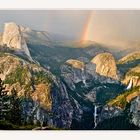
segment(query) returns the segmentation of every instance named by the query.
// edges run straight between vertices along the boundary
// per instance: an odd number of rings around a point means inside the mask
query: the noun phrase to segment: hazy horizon
[[[75,40],[79,40],[82,39],[83,34],[87,34],[84,37],[88,40],[97,41],[95,42],[104,43],[108,43],[108,44],[129,41],[139,41],[140,35],[139,24],[140,26],[140,12],[138,9],[137,11],[133,10],[98,10],[94,11],[84,10],[1,10],[0,13],[0,29],[1,33],[3,31],[4,23],[7,22],[15,22],[20,25],[28,27],[35,30],[41,30],[72,37],[74,41]],[[91,16],[89,21],[89,15],[91,15]]]

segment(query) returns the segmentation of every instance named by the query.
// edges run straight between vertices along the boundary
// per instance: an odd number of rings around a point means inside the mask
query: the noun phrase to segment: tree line
[[[6,91],[6,87],[1,79],[0,77],[0,121],[7,121],[15,125],[20,125],[21,123],[21,113],[22,109],[20,105],[20,101],[21,102],[19,97],[17,96],[17,92],[14,88],[11,90],[11,94],[7,94],[10,92],[7,90]]]

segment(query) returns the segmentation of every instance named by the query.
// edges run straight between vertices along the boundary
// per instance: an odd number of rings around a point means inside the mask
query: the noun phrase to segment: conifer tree
[[[7,113],[9,110],[8,111],[9,107],[9,105],[8,94],[7,96],[8,92],[5,88],[6,88],[3,83],[0,77],[0,120],[5,120]]]
[[[11,92],[10,101],[10,106],[11,106],[9,114],[10,122],[14,124],[19,125],[21,124],[21,112],[20,99],[17,94],[17,91],[13,88]]]

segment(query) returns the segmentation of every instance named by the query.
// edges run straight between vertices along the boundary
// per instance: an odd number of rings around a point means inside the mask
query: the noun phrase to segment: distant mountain
[[[93,41],[88,40],[86,41],[81,41],[83,40],[79,41],[67,40],[61,40],[63,41],[58,41],[56,42],[58,46],[68,47],[77,48],[85,48],[91,46],[96,46],[94,45],[98,46],[97,45],[101,46],[99,44]]]
[[[51,36],[47,31],[39,31],[33,30],[27,27],[20,26],[20,29],[27,43],[38,45],[50,45],[51,42],[53,38]]]
[[[121,59],[122,57],[126,57],[125,56],[134,52],[137,52],[138,51],[139,53],[140,49],[140,41],[126,41],[122,46],[120,49],[118,45],[119,50],[117,52],[119,56],[118,58]]]
[[[127,63],[140,59],[140,51],[135,51],[137,52],[133,52],[120,59],[118,62],[118,64],[122,64]]]

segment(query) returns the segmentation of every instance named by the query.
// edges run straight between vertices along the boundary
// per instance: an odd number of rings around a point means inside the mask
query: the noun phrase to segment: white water
[[[131,89],[132,85],[132,77],[126,89],[127,90]]]
[[[97,106],[95,104],[94,109],[94,126],[95,124],[94,128],[96,128],[97,124]]]
[[[86,81],[84,74],[84,69],[82,67],[82,79],[85,86],[87,86]]]
[[[76,107],[78,110],[80,106],[78,102],[79,101],[77,101],[72,97],[76,106]]]

